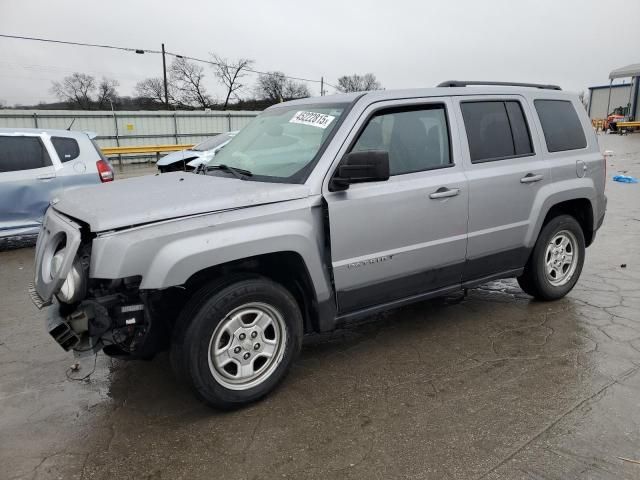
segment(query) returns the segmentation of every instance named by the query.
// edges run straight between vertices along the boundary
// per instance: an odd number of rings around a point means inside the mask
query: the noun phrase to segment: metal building
[[[640,82],[640,64],[632,64],[612,71],[609,76],[610,84],[606,85],[590,87],[590,94],[588,110],[589,117],[594,120],[606,119],[608,115],[617,109],[622,109],[625,115],[634,120],[640,119],[640,100],[639,96]],[[623,78],[631,79],[626,83],[613,85],[613,80]]]

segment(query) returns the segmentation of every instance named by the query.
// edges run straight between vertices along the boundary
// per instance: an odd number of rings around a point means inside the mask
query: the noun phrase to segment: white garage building
[[[612,71],[609,76],[610,81],[610,85],[595,86],[589,88],[590,92],[588,110],[589,118],[597,120],[606,118],[608,114],[619,108],[623,109],[624,114],[636,120],[640,119],[640,100],[639,96],[640,80],[640,63],[626,66]],[[626,83],[618,84],[612,84],[615,79],[626,79]]]

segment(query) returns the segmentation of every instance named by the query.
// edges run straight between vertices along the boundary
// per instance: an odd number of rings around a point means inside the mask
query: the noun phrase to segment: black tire
[[[582,228],[575,218],[569,215],[559,215],[552,219],[542,228],[530,257],[522,275],[516,279],[523,291],[537,299],[546,301],[559,299],[565,296],[575,285],[578,280],[582,270],[585,256],[585,242]],[[547,247],[554,237],[562,231],[569,231],[575,237],[576,243],[577,260],[574,271],[565,283],[561,285],[554,285],[547,277],[545,268]]]
[[[289,291],[279,284],[262,277],[254,276],[234,278],[231,283],[213,282],[204,286],[188,301],[177,322],[173,338],[171,352],[171,363],[178,377],[188,383],[195,391],[199,398],[208,404],[217,408],[226,409],[236,408],[257,400],[273,390],[284,377],[301,348],[303,333],[303,320],[298,304]],[[209,362],[209,353],[210,341],[219,324],[225,320],[230,313],[244,305],[257,302],[268,306],[280,314],[286,333],[286,341],[282,343],[280,353],[271,373],[258,384],[242,390],[228,388],[215,378]]]

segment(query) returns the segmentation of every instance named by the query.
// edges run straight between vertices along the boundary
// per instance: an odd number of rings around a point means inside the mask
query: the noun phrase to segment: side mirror
[[[351,152],[345,155],[342,159],[329,185],[330,191],[340,191],[348,189],[350,184],[355,183],[382,181],[388,180],[390,175],[389,164],[389,156],[387,151],[372,150],[372,151]]]

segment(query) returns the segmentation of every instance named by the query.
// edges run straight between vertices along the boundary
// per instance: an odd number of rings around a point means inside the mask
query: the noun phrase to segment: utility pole
[[[167,110],[169,110],[168,91],[167,75],[166,68],[165,47],[164,43],[162,43],[162,56],[163,70],[164,88],[165,106]]]
[[[320,82],[321,90],[320,88],[321,92],[321,96],[324,96],[324,81],[322,76]]]

